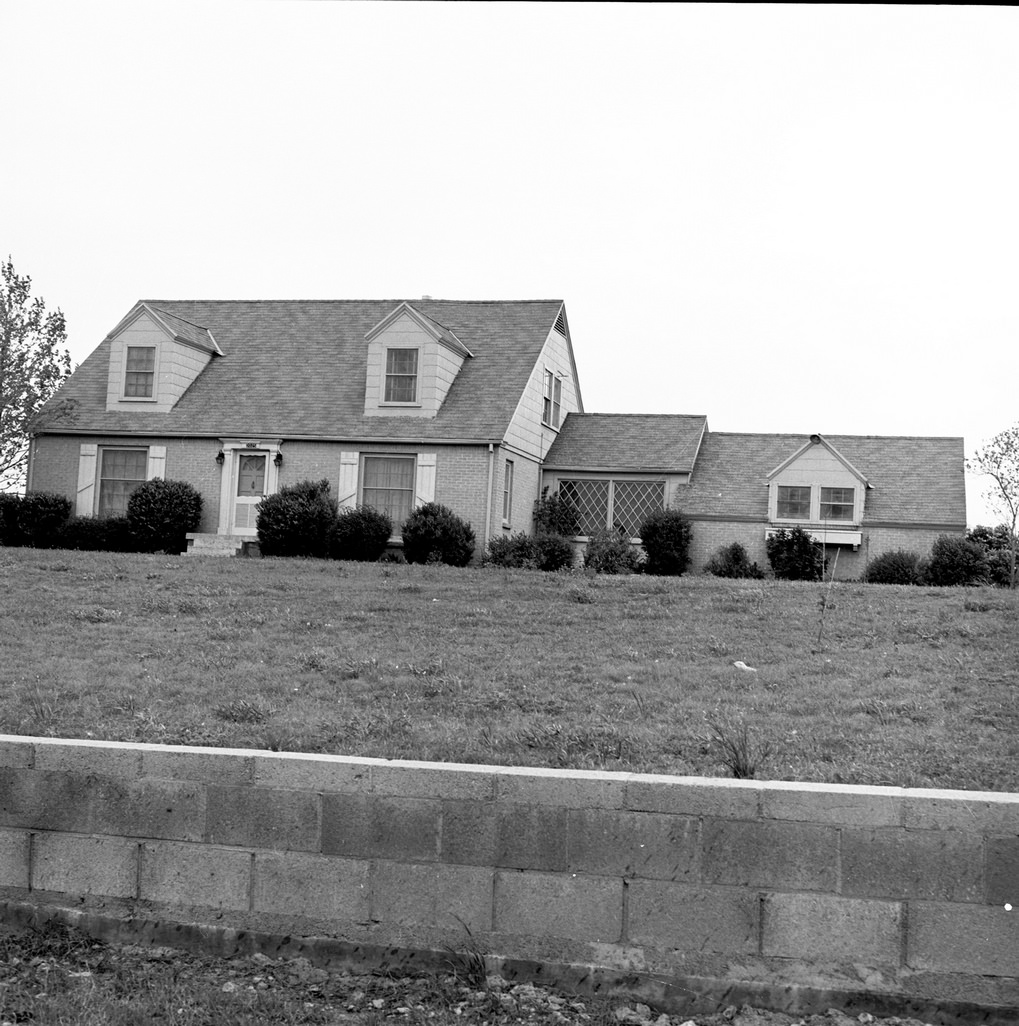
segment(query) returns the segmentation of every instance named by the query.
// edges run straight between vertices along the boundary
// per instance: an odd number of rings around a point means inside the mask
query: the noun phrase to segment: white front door
[[[256,535],[256,507],[267,492],[268,466],[269,454],[264,452],[236,451],[235,456],[235,486],[232,516],[232,533]]]

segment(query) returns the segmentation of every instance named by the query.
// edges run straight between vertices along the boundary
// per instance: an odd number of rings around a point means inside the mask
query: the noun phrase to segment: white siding
[[[778,486],[811,487],[812,521],[818,521],[817,512],[821,488],[854,488],[854,522],[859,523],[862,518],[865,488],[860,479],[847,468],[844,463],[822,444],[814,444],[771,479],[769,490],[769,518],[773,521],[777,520]],[[783,523],[803,523],[803,521],[783,521]]]

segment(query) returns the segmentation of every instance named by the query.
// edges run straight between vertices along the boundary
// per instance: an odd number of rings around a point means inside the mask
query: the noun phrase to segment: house
[[[233,554],[255,539],[257,502],[287,484],[326,478],[341,505],[368,504],[386,510],[398,527],[413,507],[434,500],[450,507],[474,526],[480,554],[494,535],[530,529],[534,499],[544,492],[560,492],[577,505],[585,535],[601,526],[618,527],[635,539],[642,519],[653,509],[680,507],[694,519],[693,566],[700,567],[718,546],[739,539],[762,564],[767,533],[799,524],[839,554],[838,575],[857,576],[869,557],[899,546],[925,552],[938,534],[965,530],[962,439],[712,433],[705,416],[585,414],[565,309],[561,301],[465,302],[428,299],[379,301],[139,301],[61,389],[62,411],[44,420],[31,442],[28,488],[69,495],[79,516],[123,514],[132,488],[154,476],[188,481],[203,494],[205,511],[192,551]]]

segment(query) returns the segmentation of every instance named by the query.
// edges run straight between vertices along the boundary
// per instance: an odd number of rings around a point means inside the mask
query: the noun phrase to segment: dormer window
[[[777,518],[782,519],[795,519],[810,520],[811,492],[811,487],[787,486],[778,486],[777,507]]]
[[[854,518],[855,492],[854,488],[822,487],[820,498],[820,520],[825,521],[847,521],[852,522]]]
[[[386,353],[386,366],[384,396],[384,403],[413,403],[417,402],[418,352],[417,348],[387,348]]]
[[[562,379],[550,370],[545,370],[543,398],[543,412],[542,419],[545,424],[554,428],[558,428],[560,423],[561,405]]]
[[[124,387],[123,396],[128,399],[152,399],[154,395],[154,387],[156,356],[156,346],[134,346],[128,345],[126,353]]]

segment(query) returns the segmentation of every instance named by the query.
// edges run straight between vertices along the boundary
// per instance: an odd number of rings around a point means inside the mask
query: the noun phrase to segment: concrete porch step
[[[194,555],[234,557],[244,555],[258,555],[258,542],[256,538],[250,536],[213,534],[209,533],[188,533],[186,536],[188,545],[186,554]]]

